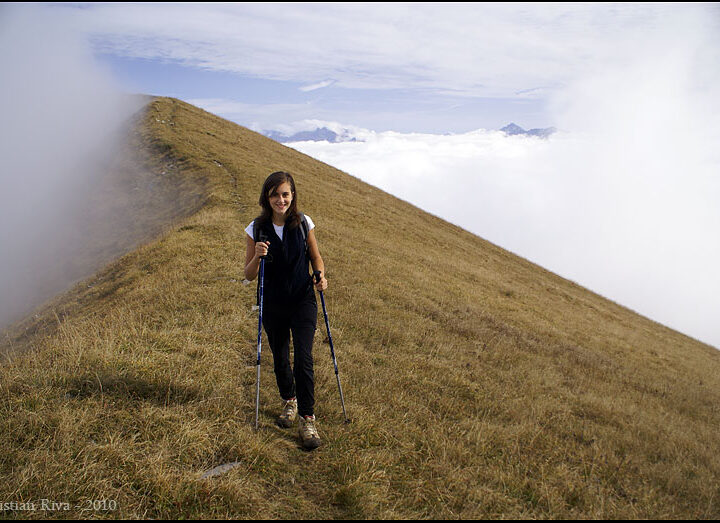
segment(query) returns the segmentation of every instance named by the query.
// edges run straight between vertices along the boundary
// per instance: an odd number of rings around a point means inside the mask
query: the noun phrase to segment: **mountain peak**
[[[531,129],[527,131],[521,127],[514,123],[511,123],[499,130],[510,136],[518,135],[533,136],[543,138],[547,138],[558,130],[554,127],[544,128],[537,128]]]
[[[526,132],[523,128],[519,126],[514,123],[511,123],[506,126],[500,129],[503,133],[504,132],[509,135],[526,134]]]

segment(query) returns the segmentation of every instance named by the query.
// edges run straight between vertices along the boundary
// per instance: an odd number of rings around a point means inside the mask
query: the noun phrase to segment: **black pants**
[[[314,415],[314,378],[312,348],[317,321],[317,303],[312,288],[309,294],[299,303],[283,307],[272,305],[263,310],[263,323],[273,355],[275,376],[281,397],[285,400],[297,397],[299,415],[303,416]],[[291,332],[294,349],[294,370],[290,365],[290,336]]]

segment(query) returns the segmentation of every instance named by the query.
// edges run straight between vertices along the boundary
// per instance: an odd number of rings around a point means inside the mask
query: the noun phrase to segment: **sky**
[[[58,28],[82,37],[98,66],[123,91],[176,97],[255,130],[310,128],[319,122],[352,129],[363,141],[347,143],[299,143],[292,146],[392,193],[640,313],[720,348],[720,275],[720,147],[720,9],[717,4],[431,3],[409,4],[246,4],[57,3],[35,5],[36,18],[49,17]],[[505,136],[495,130],[511,122],[527,128],[555,126],[559,131],[548,140]]]

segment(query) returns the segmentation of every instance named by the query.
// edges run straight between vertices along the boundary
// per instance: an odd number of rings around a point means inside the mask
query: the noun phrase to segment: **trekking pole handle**
[[[315,283],[319,283],[322,272],[317,270],[316,269],[313,273],[313,277],[315,281]]]
[[[259,242],[264,243],[268,241],[270,239],[264,233],[260,233],[259,238]],[[265,259],[267,255],[267,254],[265,255],[260,257],[261,259]]]

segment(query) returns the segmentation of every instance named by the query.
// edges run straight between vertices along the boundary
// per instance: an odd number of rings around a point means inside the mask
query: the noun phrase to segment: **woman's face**
[[[288,182],[284,182],[277,187],[274,193],[269,196],[269,201],[274,213],[280,215],[284,215],[289,208],[292,201],[292,193],[290,184]]]

